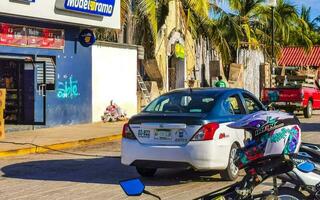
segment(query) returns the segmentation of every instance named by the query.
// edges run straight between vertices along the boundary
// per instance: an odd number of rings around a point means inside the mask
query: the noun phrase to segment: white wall
[[[137,88],[137,49],[121,47],[101,46],[96,45],[92,47],[92,104],[92,122],[100,121],[103,113],[107,105],[109,105],[110,100],[112,100],[127,112],[128,116],[131,116],[137,113],[137,96],[136,92]]]
[[[254,50],[249,50],[241,49],[239,55],[239,63],[244,65],[244,89],[245,89],[251,92],[257,97],[258,97],[259,99],[261,90],[260,89],[260,65],[265,62],[264,61],[264,55],[262,51]]]

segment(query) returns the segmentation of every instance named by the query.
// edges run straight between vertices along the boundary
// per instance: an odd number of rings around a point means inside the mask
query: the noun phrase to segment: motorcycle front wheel
[[[294,189],[294,188],[285,187],[282,187],[278,188],[278,200],[303,200],[307,198],[301,193],[301,192]]]

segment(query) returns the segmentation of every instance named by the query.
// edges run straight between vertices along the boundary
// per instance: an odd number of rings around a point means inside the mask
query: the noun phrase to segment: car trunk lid
[[[203,123],[202,119],[204,115],[202,114],[153,114],[147,113],[149,114],[141,114],[133,118],[129,121],[129,125],[131,129],[140,143],[144,144],[163,145],[184,145],[188,143],[194,135],[201,127]]]

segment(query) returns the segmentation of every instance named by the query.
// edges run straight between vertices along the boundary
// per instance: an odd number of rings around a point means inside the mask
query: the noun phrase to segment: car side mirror
[[[144,191],[145,190],[145,186],[139,178],[133,178],[135,179],[123,180],[125,181],[120,181],[120,185],[125,193],[129,196],[140,196]]]

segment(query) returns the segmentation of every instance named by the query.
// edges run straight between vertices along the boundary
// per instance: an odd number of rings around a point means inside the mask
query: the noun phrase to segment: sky
[[[302,5],[304,4],[307,7],[311,7],[311,19],[313,19],[318,16],[320,15],[320,0],[288,0],[297,6],[300,11]],[[227,4],[222,5],[222,6],[227,12],[229,9]]]
[[[302,4],[303,4],[308,7],[311,7],[311,19],[313,19],[318,16],[320,15],[320,0],[292,0],[290,1],[297,5],[300,9]]]

